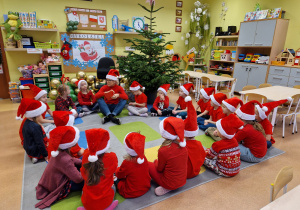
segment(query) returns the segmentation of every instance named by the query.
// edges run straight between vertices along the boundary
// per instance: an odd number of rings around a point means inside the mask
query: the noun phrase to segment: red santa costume
[[[196,114],[200,114],[207,110],[210,106],[210,95],[211,95],[215,92],[215,88],[211,87],[210,88],[200,89],[200,92],[203,97],[203,98],[207,100],[207,102],[203,102],[205,101],[202,99],[200,99],[197,103],[200,109],[200,112]]]
[[[157,114],[157,110],[163,111],[161,116],[167,116],[170,112],[169,108],[168,110],[169,104],[169,97],[167,95],[167,91],[169,90],[170,86],[170,84],[164,84],[160,86],[157,91],[160,91],[164,93],[164,100],[162,100],[160,96],[157,96],[153,104],[153,106],[150,110],[152,116],[156,116]]]
[[[117,168],[116,172],[116,176],[119,180],[117,187],[119,194],[125,198],[135,198],[143,195],[150,190],[150,186],[151,178],[149,174],[149,168],[147,159],[144,155],[145,139],[146,137],[140,134],[135,132],[131,132],[126,135],[124,142],[125,149],[129,155],[136,158],[130,160],[126,160],[126,159],[122,162],[121,166]]]
[[[112,189],[113,183],[113,175],[117,168],[118,164],[118,160],[116,154],[112,152],[106,153],[109,148],[110,144],[110,137],[108,131],[101,128],[93,128],[85,131],[88,145],[88,149],[85,150],[82,161],[81,173],[84,180],[85,181],[81,198],[84,208],[88,210],[94,210],[105,209],[111,205],[118,203],[115,200],[113,203],[114,195],[114,190]],[[95,161],[101,161],[103,164],[104,171],[102,171],[102,175],[100,177],[99,183],[92,185],[88,185],[88,179],[89,175],[87,170],[84,168],[84,164],[97,162]]]
[[[194,140],[196,139],[188,140],[186,138],[186,147],[188,152],[187,171],[187,178],[192,178],[196,176],[200,173],[200,169],[204,162],[206,154],[204,149],[200,141]],[[185,125],[184,133],[184,137],[193,137],[193,138],[198,135],[199,127],[198,129],[197,120],[197,115],[190,96],[188,96],[184,99],[187,103],[187,113],[188,113],[187,117],[184,121]]]
[[[148,116],[147,111],[148,113],[147,102],[147,97],[143,92],[139,91],[140,92],[136,95],[135,96],[135,103],[140,104],[144,104],[143,106],[137,105],[128,105],[127,110],[128,108],[129,114],[130,115],[134,115],[147,117]],[[133,81],[130,87],[131,92],[132,91],[145,90],[145,87],[144,87],[136,81]]]
[[[234,97],[232,98],[226,99],[222,101],[222,103],[229,111],[233,113],[234,112],[235,112],[239,104],[241,106],[243,105],[243,101],[236,97]]]
[[[217,121],[216,125],[217,129],[224,138],[221,140],[212,144],[211,148],[206,150],[207,154],[205,160],[204,165],[211,169],[219,175],[226,177],[230,177],[234,176],[238,174],[240,169],[240,151],[239,146],[234,136],[238,129],[242,129],[244,124],[235,114],[231,114],[223,119]]]

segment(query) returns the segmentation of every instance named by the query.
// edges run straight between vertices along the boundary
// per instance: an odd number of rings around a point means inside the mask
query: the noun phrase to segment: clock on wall
[[[143,17],[134,17],[132,18],[133,20],[133,27],[135,30],[139,30],[144,29],[145,22],[145,18]]]

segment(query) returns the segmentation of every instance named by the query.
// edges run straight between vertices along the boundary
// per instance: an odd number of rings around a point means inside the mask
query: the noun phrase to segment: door
[[[249,74],[248,81],[247,85],[253,85],[257,87],[261,84],[264,83],[265,83],[266,73],[267,73],[268,65],[251,65],[249,69],[248,68]]]
[[[268,20],[264,21],[258,21],[257,23],[256,34],[254,42],[254,46],[272,46],[275,29],[276,24],[276,20]]]
[[[10,98],[9,92],[8,83],[10,80],[9,74],[7,66],[6,57],[4,49],[3,36],[2,38],[1,28],[0,31],[0,98]]]
[[[241,23],[241,24],[239,36],[238,42],[238,46],[253,46],[255,37],[256,31],[257,22],[245,22]]]
[[[250,67],[250,65],[248,65],[240,63],[236,63],[235,65],[233,77],[237,79],[237,80],[235,88],[235,92],[243,91],[242,90],[242,88],[247,85],[248,77],[248,70]]]

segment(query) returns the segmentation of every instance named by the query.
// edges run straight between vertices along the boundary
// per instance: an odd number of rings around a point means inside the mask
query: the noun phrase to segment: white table
[[[264,207],[260,209],[262,210],[299,210],[300,208],[300,198],[299,200],[300,194],[300,185],[297,186],[283,195],[267,205]]]

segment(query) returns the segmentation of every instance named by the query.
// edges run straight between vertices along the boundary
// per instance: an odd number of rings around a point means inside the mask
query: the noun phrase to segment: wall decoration
[[[175,32],[181,32],[182,28],[181,26],[176,26],[175,28]]]
[[[133,18],[132,16],[132,25],[135,30],[139,30],[144,29],[145,19],[144,17],[138,17],[134,16]]]
[[[176,19],[175,23],[177,24],[181,24],[182,22],[182,18],[176,17]]]
[[[182,16],[182,10],[180,10],[176,9],[176,16]]]
[[[176,1],[176,7],[183,7],[183,1]]]
[[[70,7],[66,7],[65,11],[67,18],[67,22],[71,21],[75,22],[76,21],[79,23],[77,27],[78,30],[86,30],[103,31],[107,31],[107,29],[106,10],[92,9],[80,8]]]
[[[64,68],[64,72],[69,73],[75,73],[79,71],[92,72],[96,72],[100,58],[105,57],[112,57],[115,53],[114,41],[113,34],[108,33],[104,34],[97,34],[75,33],[60,33],[61,41],[61,46],[63,46],[63,43],[68,42],[73,46],[68,51],[69,55],[64,57],[67,59],[63,59]]]
[[[225,21],[226,14],[228,10],[228,7],[227,7],[225,2],[222,2],[222,8],[220,16],[220,19]]]
[[[119,27],[118,23],[119,25],[119,23],[117,15],[114,15],[112,19],[112,27],[114,31],[117,31]]]

